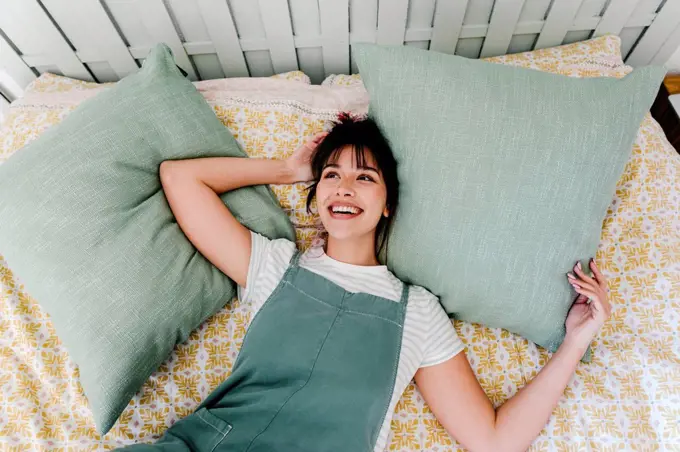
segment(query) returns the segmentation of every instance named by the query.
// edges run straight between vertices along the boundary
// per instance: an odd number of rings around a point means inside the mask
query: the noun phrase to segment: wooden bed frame
[[[83,80],[100,82],[115,81],[138,69],[143,58],[156,42],[165,42],[170,46],[179,65],[192,80],[242,76],[265,76],[298,69],[309,75],[313,83],[319,83],[329,74],[357,72],[351,57],[351,43],[362,42],[413,46],[475,58],[484,57],[554,46],[611,33],[621,36],[623,57],[629,65],[664,64],[680,45],[680,0],[0,0],[0,117],[12,101],[22,95],[24,87],[42,73],[47,71]],[[668,129],[673,111],[661,106],[664,96],[658,102],[657,115]]]
[[[680,111],[674,108],[669,101],[669,95],[680,93],[680,74],[667,76],[660,88],[659,92],[651,109],[651,114],[663,129],[671,145],[680,153]]]
[[[37,74],[49,71],[84,80],[115,81],[134,71],[153,44],[164,41],[172,48],[176,59],[192,80],[240,76],[263,76],[299,69],[307,73],[316,84],[329,74],[357,71],[351,59],[350,43],[365,42],[414,46],[476,58],[553,46],[611,33],[621,36],[623,56],[630,65],[664,64],[680,44],[680,0],[0,0],[0,91],[7,101],[12,101]]]

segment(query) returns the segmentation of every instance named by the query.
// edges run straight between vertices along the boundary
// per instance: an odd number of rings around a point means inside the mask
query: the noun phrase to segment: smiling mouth
[[[353,206],[347,206],[333,205],[328,208],[328,210],[332,218],[337,219],[351,219],[355,218],[361,214],[363,210],[357,207]]]

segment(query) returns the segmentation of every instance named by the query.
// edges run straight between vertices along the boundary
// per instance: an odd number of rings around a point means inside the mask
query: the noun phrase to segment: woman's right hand
[[[317,134],[300,146],[286,161],[286,163],[293,176],[294,182],[306,182],[312,180],[313,176],[311,166],[311,161],[313,154],[317,147],[329,132],[322,132]]]
[[[592,272],[592,278],[582,270],[580,262],[574,267],[575,276],[571,273],[567,274],[569,282],[579,295],[575,300],[566,319],[566,328],[567,332],[565,341],[572,341],[586,348],[610,315],[612,310],[608,297],[608,280],[600,271],[592,258],[589,264]]]

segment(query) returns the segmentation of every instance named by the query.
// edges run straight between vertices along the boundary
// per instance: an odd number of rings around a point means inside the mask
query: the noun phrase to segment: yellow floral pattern
[[[677,335],[680,312],[680,158],[654,120],[648,115],[642,124],[631,156],[606,215],[596,260],[610,281],[613,316],[595,340],[593,362],[580,365],[546,427],[531,447],[530,451],[565,451],[680,450],[680,340]],[[170,425],[188,414],[229,374],[252,316],[248,306],[235,300],[195,330],[187,342],[179,345],[130,402],[113,429],[103,437],[96,432],[77,371],[55,333],[48,317],[27,293],[5,262],[0,258],[0,448],[4,450],[106,450],[135,442],[152,442]],[[309,107],[302,98],[271,102],[259,98],[256,78],[252,88],[216,96],[214,82],[204,94],[220,119],[230,129],[249,156],[280,158],[289,155],[302,140],[329,126],[338,108]],[[466,352],[483,388],[497,407],[529,381],[549,359],[548,352],[509,332],[456,321],[454,325],[466,345]],[[69,96],[86,96],[103,87],[45,73],[28,87],[25,98],[13,104],[0,131],[0,162],[65,117],[78,103],[64,100]],[[593,41],[490,59],[495,62],[552,71],[575,77],[622,76],[631,70],[621,62],[618,37],[607,36]],[[436,451],[463,450],[436,421],[414,384],[409,385],[395,409],[389,451],[421,450]],[[272,187],[296,227],[297,242],[303,249],[324,238],[316,215],[306,213],[304,184]],[[327,88],[361,87],[359,76],[335,75],[323,82]],[[300,72],[280,75],[283,80],[310,83]],[[49,102],[42,95],[67,96]],[[196,87],[207,87],[209,82],[199,82]]]

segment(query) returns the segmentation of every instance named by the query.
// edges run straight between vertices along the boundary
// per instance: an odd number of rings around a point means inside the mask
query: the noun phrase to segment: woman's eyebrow
[[[370,166],[362,165],[364,166],[359,166],[358,169],[365,170],[367,170],[375,172],[377,174],[379,174],[379,171],[375,168]]]
[[[360,166],[356,169],[372,171],[376,173],[377,174],[379,174],[379,172],[376,168],[369,166]],[[336,164],[331,163],[324,165],[324,169],[327,168],[340,168],[340,166]]]

